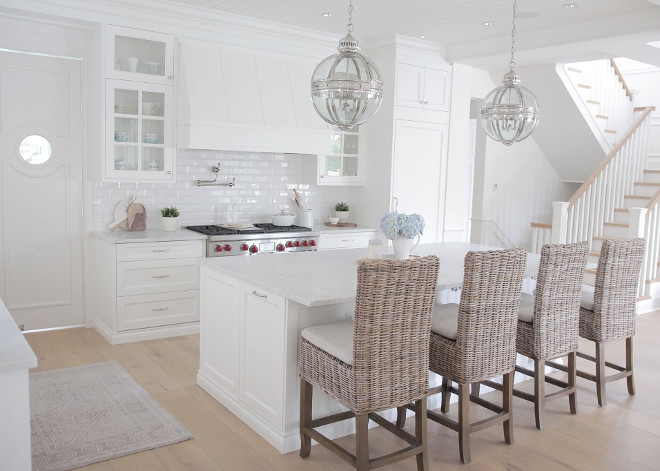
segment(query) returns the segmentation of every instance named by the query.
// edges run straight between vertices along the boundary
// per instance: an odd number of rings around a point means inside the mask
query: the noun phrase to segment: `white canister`
[[[311,228],[313,225],[313,217],[312,210],[308,209],[301,209],[299,210],[298,219],[298,225]]]

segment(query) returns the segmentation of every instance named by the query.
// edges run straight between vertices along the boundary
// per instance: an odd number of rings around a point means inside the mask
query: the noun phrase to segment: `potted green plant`
[[[348,221],[349,217],[349,207],[347,203],[343,202],[340,202],[335,205],[335,213],[338,218],[339,218],[339,222],[344,222]]]
[[[161,209],[161,219],[162,229],[165,231],[174,231],[178,229],[178,218],[180,214],[178,209],[174,207],[167,207]]]

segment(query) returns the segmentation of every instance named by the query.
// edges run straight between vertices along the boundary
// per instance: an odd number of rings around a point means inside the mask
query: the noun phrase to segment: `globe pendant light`
[[[539,109],[537,101],[533,93],[526,88],[519,85],[521,81],[515,70],[515,64],[514,55],[516,39],[516,7],[517,0],[514,0],[513,11],[513,24],[510,69],[503,79],[503,85],[491,91],[484,99],[480,111],[482,127],[489,137],[508,146],[527,138],[533,131],[539,122]]]
[[[338,54],[332,55],[323,60],[316,68],[311,79],[311,94],[313,105],[322,119],[342,130],[348,130],[365,122],[373,116],[381,105],[383,93],[383,82],[376,66],[371,60],[359,53],[359,42],[350,34],[353,30],[352,19],[352,0],[348,7],[349,20],[347,26],[347,35],[339,41]]]

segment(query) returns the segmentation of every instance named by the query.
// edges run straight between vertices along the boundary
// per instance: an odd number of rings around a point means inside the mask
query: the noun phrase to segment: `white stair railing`
[[[639,113],[633,125],[623,137],[613,148],[601,164],[580,187],[567,203],[553,203],[552,243],[569,243],[588,240],[591,244],[593,237],[602,235],[603,222],[613,222],[614,208],[624,208],[624,196],[632,193],[635,182],[642,180],[647,155],[646,148],[650,117],[654,107],[635,109]]]
[[[649,296],[651,293],[651,285],[645,282],[648,280],[658,280],[660,270],[658,264],[660,257],[660,192],[659,190],[647,205],[644,217],[646,219],[639,225],[643,224],[643,236],[646,242],[643,265],[640,276],[640,290],[639,296]],[[631,223],[634,216],[631,213]]]

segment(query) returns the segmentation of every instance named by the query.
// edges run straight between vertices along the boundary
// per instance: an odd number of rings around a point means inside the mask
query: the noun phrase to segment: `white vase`
[[[336,216],[339,217],[339,222],[347,222],[349,218],[349,211],[335,211]]]
[[[396,239],[392,239],[392,243],[394,252],[394,258],[398,260],[404,260],[409,258],[412,251],[418,245],[420,240],[420,236],[418,236],[417,242],[413,244],[414,239],[408,238],[400,237]]]
[[[161,221],[162,229],[165,231],[176,231],[178,228],[178,217],[161,217]]]

